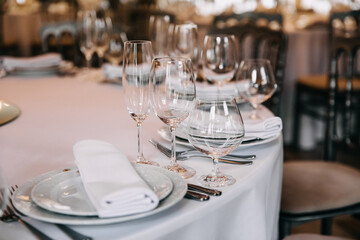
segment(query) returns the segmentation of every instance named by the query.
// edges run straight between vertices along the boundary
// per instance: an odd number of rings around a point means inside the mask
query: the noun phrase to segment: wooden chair
[[[297,79],[295,89],[295,100],[293,129],[292,144],[295,148],[299,147],[300,132],[302,127],[301,124],[301,117],[305,115],[311,118],[325,122],[326,118],[326,112],[328,89],[328,74],[319,74],[317,75],[313,75],[301,76]],[[328,27],[329,31],[329,43],[333,37],[333,36],[340,35],[350,35],[355,33],[360,27],[360,10],[357,11],[341,12],[331,14]],[[357,76],[357,79],[354,84],[354,90],[360,90],[360,77]],[[345,90],[345,79],[341,78],[339,85],[341,91]]]
[[[348,214],[355,214],[360,212],[360,171],[354,168],[339,162],[335,162],[338,147],[345,146],[349,149],[359,149],[359,137],[353,138],[352,131],[359,135],[358,127],[354,125],[359,125],[359,121],[353,121],[360,109],[359,101],[360,95],[354,91],[355,85],[353,71],[355,63],[354,61],[356,54],[360,48],[360,35],[351,35],[343,34],[337,36],[332,39],[331,48],[331,60],[328,85],[326,123],[326,139],[324,147],[324,161],[319,160],[309,161],[289,161],[284,163],[284,172],[279,227],[280,240],[289,234],[293,226],[306,222],[321,219],[322,223],[321,232],[325,235],[330,235],[331,231],[331,218],[336,216]],[[340,78],[339,71],[341,60],[341,56],[346,64],[346,73],[344,78]],[[342,114],[343,125],[338,123],[339,110]],[[342,130],[340,136],[338,129],[345,126]]]
[[[219,33],[234,34],[239,40],[240,59],[255,58],[262,58],[269,59],[273,67],[278,87],[278,88],[273,97],[265,103],[276,115],[279,115],[280,110],[279,106],[283,80],[286,55],[287,38],[286,37],[282,30],[282,15],[272,13],[248,12],[247,13],[216,16],[212,25],[208,32],[209,33]]]

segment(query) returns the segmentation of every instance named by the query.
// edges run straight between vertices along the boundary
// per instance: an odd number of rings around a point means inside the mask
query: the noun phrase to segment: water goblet
[[[123,58],[124,43],[126,40],[124,42],[124,37],[120,34],[122,33],[113,33],[110,38],[109,41],[109,45],[107,50],[105,53],[105,57],[108,62],[112,65],[119,65],[121,62]]]
[[[202,66],[203,72],[206,78],[209,82],[213,82],[217,84],[219,92],[222,85],[227,82],[233,79],[239,64],[238,49],[238,44],[234,35],[226,34],[210,34],[205,36],[204,40],[204,44],[202,52]]]
[[[158,165],[158,163],[147,160],[143,155],[141,137],[141,126],[143,122],[149,114],[150,110],[150,100],[151,94],[149,85],[150,83],[149,79],[152,57],[153,59],[151,41],[135,40],[133,41],[126,41],[124,45],[123,67],[122,84],[128,112],[132,118],[136,121],[138,132],[138,151],[136,161],[136,163],[140,163],[154,165]]]
[[[188,119],[187,130],[190,143],[199,151],[208,155],[213,159],[213,169],[209,174],[200,176],[198,180],[203,186],[212,187],[221,187],[233,184],[236,180],[232,176],[224,174],[219,170],[218,163],[219,158],[228,154],[239,146],[241,143],[245,133],[243,120],[236,102],[235,99],[224,95],[218,95],[214,96],[207,96],[197,99],[196,104]]]
[[[170,16],[165,14],[166,15],[151,15],[149,19],[149,36],[151,43],[152,41],[153,52],[155,56],[155,57],[168,56],[169,54],[168,49],[168,45],[169,29],[171,20]]]
[[[253,110],[249,118],[252,119],[261,119],[261,117],[257,115],[257,110],[260,104],[270,98],[276,90],[277,86],[272,67],[270,61],[266,59],[248,59],[241,62],[237,73],[237,81],[244,81],[243,85],[244,89],[239,92],[240,96],[251,104]]]
[[[161,57],[159,58],[155,58],[152,63],[151,74],[152,102],[153,109],[155,113],[163,122],[169,126],[171,137],[171,160],[170,165],[165,166],[166,169],[178,173],[184,178],[191,178],[195,173],[195,169],[178,164],[176,160],[176,149],[175,135],[176,127],[184,120],[188,117],[189,113],[193,107],[196,93],[193,70],[191,60],[187,58],[175,57]]]
[[[197,24],[191,23],[187,23],[185,24],[179,24],[175,25],[173,33],[172,40],[171,55],[175,57],[183,57],[190,58],[194,69],[195,79],[196,79],[197,72],[199,59],[198,33]]]

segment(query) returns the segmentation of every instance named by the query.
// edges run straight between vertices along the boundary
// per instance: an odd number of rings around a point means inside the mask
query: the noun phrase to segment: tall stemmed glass
[[[260,104],[270,98],[276,90],[277,86],[272,67],[270,61],[266,59],[246,59],[248,60],[243,60],[240,64],[237,75],[237,81],[244,81],[245,84],[243,85],[245,90],[239,91],[241,97],[242,97],[252,105],[253,109],[250,119],[261,119],[261,117],[257,115],[257,110]]]
[[[138,41],[126,41],[124,45],[123,70],[122,81],[124,93],[128,111],[130,115],[137,123],[138,135],[138,150],[136,163],[141,163],[154,165],[158,165],[157,163],[148,160],[144,158],[142,150],[141,133],[141,126],[143,122],[147,117],[150,111],[150,101],[151,95],[149,78],[152,58],[153,59],[151,41],[136,40]]]
[[[9,196],[9,193],[7,184],[0,168],[0,217],[2,214],[4,209],[6,208]]]
[[[198,66],[199,58],[198,32],[197,25],[193,23],[187,23],[185,24],[179,24],[175,25],[175,26],[172,38],[172,42],[171,55],[175,57],[177,56],[189,58],[191,59],[193,65],[195,77],[196,78]]]
[[[222,85],[227,82],[231,80],[234,76],[238,67],[239,63],[238,50],[238,44],[234,35],[224,34],[210,34],[205,36],[204,40],[204,44],[202,54],[202,62],[203,72],[206,78],[209,82],[213,82],[217,84],[219,92]]]
[[[180,165],[176,162],[176,156],[175,131],[177,126],[188,117],[189,113],[193,107],[196,94],[192,64],[190,59],[178,57],[163,57],[161,58],[155,58],[152,63],[151,74],[151,87],[153,92],[152,99],[152,105],[156,115],[166,124],[169,126],[171,137],[172,153],[170,165],[165,166],[167,169],[178,173],[184,178],[192,177],[195,173],[194,169]]]
[[[95,46],[93,42],[95,19],[97,14],[93,11],[89,11],[83,10],[85,11],[81,11],[78,13],[78,17],[79,39],[79,43],[81,52],[83,53],[86,61],[86,67],[88,70],[91,66],[91,59],[95,51]]]
[[[93,41],[95,46],[95,50],[99,58],[99,65],[101,66],[103,61],[104,55],[109,46],[109,43],[112,30],[112,25],[111,20],[110,18],[105,16],[105,14],[101,11],[99,11],[96,15],[95,21],[94,24],[94,35]]]
[[[197,99],[196,105],[194,109],[190,114],[187,129],[190,143],[199,151],[208,155],[213,159],[213,169],[209,174],[200,176],[198,180],[202,185],[210,187],[219,187],[231,185],[236,181],[232,176],[223,174],[218,167],[218,160],[219,158],[228,154],[239,146],[241,143],[245,133],[243,120],[237,105],[235,99],[224,95],[216,95]]]

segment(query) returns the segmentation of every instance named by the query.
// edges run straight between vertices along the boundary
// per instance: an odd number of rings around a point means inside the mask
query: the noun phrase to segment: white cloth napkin
[[[230,96],[239,97],[239,92],[247,90],[244,88],[246,87],[244,82],[238,81],[237,82],[233,82],[225,83],[219,88],[216,84],[212,85],[205,83],[196,83],[196,92],[198,97],[204,96],[215,95],[219,94],[222,95],[226,95]]]
[[[245,134],[245,139],[243,140],[254,138],[264,138],[264,139],[278,136],[282,130],[282,122],[281,118],[277,117],[272,117],[266,118],[264,121],[263,119],[255,120],[244,117],[243,120],[244,120]]]
[[[109,64],[103,64],[102,69],[103,72],[106,78],[106,79],[110,80],[121,79],[122,75],[123,66],[116,66]]]
[[[59,65],[62,59],[60,54],[54,53],[47,53],[45,54],[40,55],[33,57],[17,57],[5,56],[1,57],[3,68],[4,66],[6,70],[12,70],[16,68],[26,68],[31,69],[42,68],[51,67]]]
[[[159,201],[157,196],[149,187],[138,174],[126,157],[120,150],[110,143],[96,140],[83,140],[75,144],[73,148],[75,158],[75,162],[80,172],[81,178],[87,193],[91,201],[97,210],[99,217],[111,217],[120,216],[144,212],[154,209],[158,205]]]

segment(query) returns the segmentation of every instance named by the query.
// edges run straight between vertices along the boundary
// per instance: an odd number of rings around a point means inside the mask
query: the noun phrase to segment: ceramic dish
[[[45,179],[34,186],[31,192],[31,200],[41,207],[49,211],[70,215],[83,216],[96,216],[97,213],[86,193],[79,172],[75,169],[61,173],[60,173]],[[167,176],[151,169],[146,169],[146,171],[139,169],[138,173],[156,194],[160,201],[169,195],[173,188],[173,183]]]
[[[64,171],[65,170],[58,170],[46,173],[36,177],[28,181],[19,187],[15,192],[13,196],[13,204],[18,211],[32,218],[46,222],[63,224],[74,225],[99,225],[123,222],[142,218],[156,214],[165,210],[173,206],[183,199],[187,190],[187,185],[180,175],[161,168],[147,165],[137,165],[137,169],[141,169],[145,171],[150,170],[156,171],[168,177],[173,183],[173,190],[167,197],[160,202],[157,208],[151,211],[132,215],[108,218],[100,218],[96,216],[74,216],[55,213],[41,208],[31,201],[30,195],[34,186],[45,179],[51,177]]]

